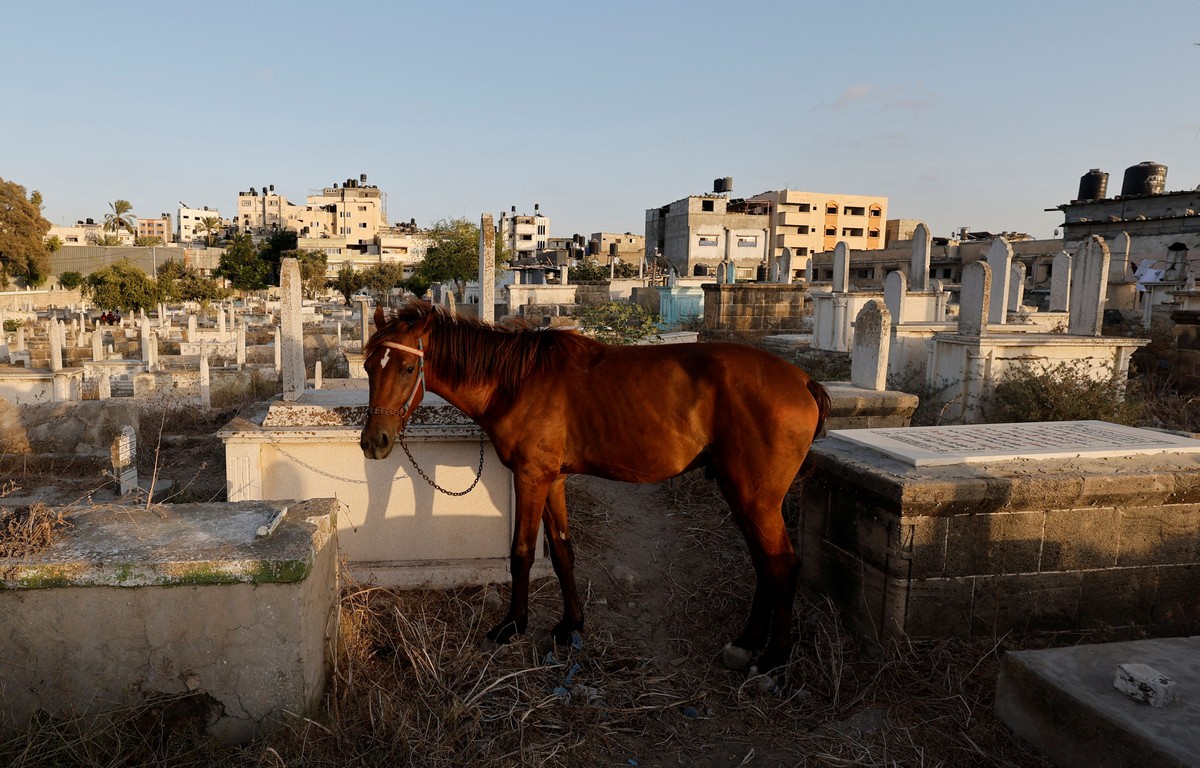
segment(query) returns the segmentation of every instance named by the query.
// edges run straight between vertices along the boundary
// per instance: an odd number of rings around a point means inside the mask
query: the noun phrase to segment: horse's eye
[[[406,373],[411,375],[414,371],[414,367],[409,365],[406,369]]]

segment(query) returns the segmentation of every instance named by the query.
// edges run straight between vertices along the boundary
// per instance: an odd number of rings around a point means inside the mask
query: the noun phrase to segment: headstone
[[[111,447],[111,458],[113,475],[118,480],[120,496],[125,496],[138,488],[136,461],[136,431],[130,426],[123,426],[113,440]]]
[[[569,284],[569,266],[563,265],[560,269],[560,285],[565,285]]]
[[[63,367],[61,327],[58,321],[50,321],[48,328],[49,343],[50,349],[50,370],[55,372],[61,371]]]
[[[281,334],[279,326],[274,326],[274,339],[273,346],[275,375],[278,377],[280,374],[282,366],[282,347]]]
[[[207,408],[211,405],[211,384],[207,345],[203,340],[200,345],[199,366],[199,401],[200,405]]]
[[[913,241],[911,263],[908,279],[912,291],[926,291],[928,286],[931,258],[931,241],[927,227],[923,222],[916,226],[913,235]]]
[[[856,318],[851,363],[851,382],[853,386],[874,391],[885,391],[890,339],[890,314],[887,308],[876,299],[867,302],[859,312]]]
[[[479,249],[479,273],[478,277],[480,294],[479,305],[479,318],[489,322],[495,320],[495,240],[496,236],[493,215],[485,213],[481,215]]]
[[[1022,263],[1016,262],[1011,265],[1010,273],[1009,288],[1007,302],[1008,311],[1015,313],[1019,313],[1023,305],[1026,270],[1026,266]]]
[[[960,310],[958,326],[958,334],[968,336],[981,337],[986,331],[989,315],[989,300],[992,293],[991,270],[987,263],[980,261],[968,264],[963,268],[960,298]]]
[[[218,338],[219,340],[224,341],[226,332],[226,319],[225,310],[223,306],[218,305],[216,309]],[[281,261],[281,290],[282,292],[282,287],[283,273],[282,275],[283,266]]]
[[[156,331],[151,331],[148,335],[148,345],[147,370],[151,372],[158,369],[159,362],[158,335]]]
[[[141,361],[148,362],[150,358],[149,345],[150,326],[148,320],[143,314],[139,320],[139,337],[141,353]]]
[[[805,265],[804,269],[805,273],[805,281],[810,284],[815,281],[814,264],[813,260],[810,256],[805,259]]]
[[[98,328],[90,333],[92,356],[93,361],[101,361],[105,359],[103,346],[102,333]]]
[[[106,371],[102,371],[99,376],[97,389],[98,399],[103,400],[111,399],[111,379],[110,374]]]
[[[791,249],[784,248],[781,256],[777,263],[778,271],[778,282],[784,284],[792,284],[793,280],[793,258]]]
[[[987,321],[993,324],[1003,324],[1006,320],[1008,289],[1012,258],[1012,248],[1004,238],[998,237],[993,240],[986,255],[986,260],[989,267],[991,278],[989,301],[990,311]]]
[[[1122,232],[1115,237],[1108,241],[1110,252],[1109,282],[1129,282],[1132,278],[1132,272],[1129,268],[1129,260],[1131,245],[1131,238],[1127,232]]]
[[[337,321],[335,325],[336,329],[336,348],[340,348],[342,344],[342,321]]]
[[[318,390],[322,389],[323,372],[322,361],[318,359],[315,361],[314,368],[314,389]]]
[[[189,343],[196,343],[198,320],[195,314],[189,314],[186,336],[186,341]]]
[[[239,371],[246,363],[246,324],[243,322],[237,325],[236,356],[235,361]]]
[[[716,273],[716,280],[717,284],[722,285],[726,283],[726,276],[727,266],[726,262],[722,261],[717,264]],[[670,287],[671,283],[669,276],[668,279],[668,287]]]
[[[365,346],[370,336],[369,315],[368,309],[369,299],[365,296],[358,299],[360,315],[360,331],[359,335],[362,346]]]
[[[456,303],[453,291],[446,291],[444,298],[444,303],[449,312],[452,317],[456,315]]]
[[[849,291],[849,247],[844,241],[840,241],[835,245],[833,260],[833,274],[832,289],[835,293]]]
[[[1072,257],[1067,251],[1062,251],[1054,257],[1052,264],[1050,293],[1048,310],[1052,312],[1067,312],[1069,308],[1069,302],[1072,261]]]
[[[904,309],[907,291],[907,280],[903,272],[897,270],[888,273],[885,279],[884,288],[884,303],[894,322],[898,325],[904,322]]]
[[[283,377],[282,396],[285,401],[298,399],[304,390],[306,378],[303,349],[302,285],[299,261],[294,258],[281,259],[280,275],[281,281],[281,320],[283,349],[282,354],[282,373]]]
[[[1107,244],[1099,236],[1091,235],[1081,246],[1073,258],[1071,276],[1068,333],[1073,335],[1100,336],[1101,332],[1110,260],[1110,254]]]

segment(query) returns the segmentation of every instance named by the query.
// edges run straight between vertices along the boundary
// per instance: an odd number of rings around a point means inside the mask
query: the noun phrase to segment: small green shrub
[[[1133,425],[1140,417],[1140,404],[1125,397],[1127,382],[1110,372],[1108,376],[1097,379],[1084,361],[1065,361],[1053,365],[1042,362],[1024,362],[1006,372],[983,399],[982,406],[987,421],[995,423],[1088,420],[1094,419]]]
[[[3,326],[4,332],[13,333],[17,331],[20,328],[25,326],[25,320],[13,318],[4,319]]]
[[[83,283],[84,277],[79,271],[67,271],[59,274],[59,282],[64,289],[71,290],[77,288]]]
[[[580,307],[576,314],[582,332],[605,343],[612,344],[634,344],[640,341],[657,338],[661,318],[635,303],[618,301],[611,301],[604,305],[592,307]]]

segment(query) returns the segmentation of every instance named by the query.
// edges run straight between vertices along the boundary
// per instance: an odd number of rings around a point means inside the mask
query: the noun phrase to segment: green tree
[[[41,214],[39,206],[42,197],[36,191],[27,198],[24,186],[0,178],[0,273],[6,285],[9,276],[20,278],[28,285],[35,286],[44,282],[49,273],[49,252],[43,240],[51,225]]]
[[[48,252],[52,254],[60,250],[64,244],[60,237],[58,235],[54,235],[45,240],[45,246]]]
[[[67,271],[59,274],[59,283],[64,289],[71,290],[81,285],[83,281],[83,275],[77,271]]]
[[[638,304],[622,301],[611,301],[604,305],[589,307],[582,307],[575,313],[582,332],[600,341],[611,344],[631,344],[641,341],[657,338],[661,319]]]
[[[269,271],[269,282],[273,285],[279,285],[280,262],[283,257],[297,250],[298,236],[295,231],[285,229],[276,231],[265,241],[261,244],[259,250],[260,258],[267,264]]]
[[[107,233],[105,234],[97,234],[93,236],[93,245],[108,247],[121,245],[119,235],[111,233]]]
[[[214,271],[214,275],[228,280],[234,289],[246,291],[260,290],[267,287],[270,270],[268,264],[261,258],[259,250],[255,248],[252,238],[247,232],[233,237],[221,257],[218,268]]]
[[[585,259],[569,270],[568,279],[572,282],[581,282],[604,281],[609,279],[609,268],[607,264],[602,265],[594,259]]]
[[[395,263],[382,263],[366,268],[361,273],[362,287],[370,291],[381,301],[385,299],[393,288],[401,288],[406,287],[406,280],[403,265]]]
[[[147,235],[135,238],[134,245],[140,247],[154,247],[164,245],[161,237],[154,235]]]
[[[442,219],[434,225],[429,234],[431,243],[424,259],[417,265],[414,275],[429,284],[453,282],[458,300],[463,300],[466,283],[478,277],[479,227],[464,218]]]
[[[196,231],[204,233],[206,247],[212,247],[221,228],[221,222],[219,218],[209,216],[200,220],[196,227]]]
[[[83,281],[83,295],[103,309],[130,312],[153,307],[158,303],[161,297],[157,283],[129,260],[123,259],[111,265],[88,275]]]
[[[229,292],[213,280],[200,274],[197,270],[174,260],[169,260],[158,267],[157,282],[164,299],[174,301],[194,301],[205,304],[224,298]]]
[[[293,249],[282,254],[282,258],[296,258],[299,262],[303,292],[305,298],[315,298],[327,284],[326,274],[327,256],[324,252],[316,250],[309,250]]]
[[[353,294],[362,288],[364,284],[361,273],[357,272],[351,264],[345,264],[339,269],[335,278],[332,282],[332,287],[343,296],[346,304],[350,305]]]
[[[103,227],[105,231],[116,233],[122,230],[126,230],[131,234],[135,234],[135,227],[136,217],[132,214],[133,206],[128,200],[118,199],[109,204],[111,210],[105,217]]]

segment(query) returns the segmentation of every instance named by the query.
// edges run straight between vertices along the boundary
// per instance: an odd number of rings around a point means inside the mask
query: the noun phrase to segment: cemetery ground
[[[1099,633],[893,643],[879,650],[844,632],[831,605],[817,596],[801,597],[797,617],[798,643],[778,690],[721,667],[721,646],[741,629],[754,579],[744,546],[713,483],[694,473],[663,484],[639,486],[582,478],[571,479],[568,498],[587,623],[581,648],[548,648],[544,637],[562,609],[555,579],[538,581],[532,594],[530,633],[495,652],[482,648],[483,633],[501,616],[508,597],[506,586],[430,591],[393,591],[344,579],[331,676],[321,710],[293,715],[272,734],[240,748],[221,745],[202,735],[204,711],[192,697],[148,698],[143,705],[98,722],[36,721],[26,734],[2,736],[0,763],[15,766],[85,765],[238,766],[442,765],[949,766],[1049,766],[1011,734],[992,714],[999,663],[1004,651],[1107,640]],[[147,409],[139,417],[139,476],[171,479],[171,492],[155,501],[220,501],[225,491],[223,444],[213,433],[237,413],[237,404],[204,412]],[[0,477],[12,478],[8,499],[34,496],[49,504],[84,503],[103,486],[102,467],[77,459],[26,460],[9,452],[0,460]],[[1163,400],[1148,411],[1156,422],[1196,413],[1191,401],[1163,392]]]

